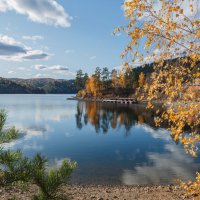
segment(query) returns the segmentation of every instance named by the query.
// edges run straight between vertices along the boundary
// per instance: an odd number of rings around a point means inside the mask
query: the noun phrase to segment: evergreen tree
[[[101,77],[103,84],[103,86],[106,90],[109,86],[109,83],[110,73],[107,67],[105,67],[106,68],[103,68],[102,72]]]
[[[95,75],[95,77],[99,82],[101,78],[101,68],[97,67],[96,66],[94,77]]]
[[[75,83],[76,85],[76,87],[78,91],[84,88],[84,84],[83,80],[84,76],[83,78],[83,72],[81,69],[77,71]]]
[[[89,77],[87,73],[85,73],[83,77],[83,86],[87,85],[86,84],[86,80],[87,81]]]
[[[17,151],[5,150],[2,148],[0,148],[0,187],[11,186],[19,182],[29,184],[36,184],[39,188],[39,193],[34,196],[34,200],[48,200],[59,199],[57,193],[58,190],[61,185],[68,182],[70,176],[76,166],[76,163],[71,162],[68,160],[63,160],[61,167],[54,169],[49,168],[47,164],[47,159],[38,154],[31,159],[23,155],[21,151]],[[7,115],[4,110],[0,110],[0,144],[8,142],[15,139],[19,136],[19,132],[13,127],[9,128],[5,128],[5,126]]]
[[[107,67],[106,67],[104,68],[103,68],[102,72],[101,76],[102,74],[102,78],[101,78],[103,82],[105,82],[109,80],[110,74],[110,73]]]
[[[102,84],[101,83],[101,70],[98,66],[95,71],[95,74],[93,75],[94,81],[94,83],[97,88],[96,87],[97,91],[97,95],[100,94]]]

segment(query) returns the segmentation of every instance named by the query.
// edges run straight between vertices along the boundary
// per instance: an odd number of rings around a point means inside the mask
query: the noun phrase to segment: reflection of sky
[[[36,152],[40,152],[49,158],[52,166],[59,165],[65,157],[78,162],[78,168],[73,177],[73,182],[88,183],[104,183],[111,184],[113,183],[131,185],[129,184],[170,183],[177,179],[187,179],[193,177],[198,168],[198,163],[192,158],[186,155],[183,149],[180,145],[176,145],[172,140],[168,132],[163,129],[156,129],[147,124],[142,124],[136,123],[131,127],[129,137],[124,136],[126,131],[123,125],[115,129],[109,128],[106,134],[96,132],[93,126],[89,123],[80,129],[76,127],[77,102],[73,101],[65,101],[67,95],[1,95],[0,100],[0,108],[5,108],[8,112],[9,116],[8,120],[8,124],[14,124],[20,131],[23,135],[17,140],[3,146],[9,148],[16,149],[20,148],[27,156],[33,156]]]

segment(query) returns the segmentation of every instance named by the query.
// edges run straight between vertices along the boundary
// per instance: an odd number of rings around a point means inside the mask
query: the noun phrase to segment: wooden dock
[[[118,104],[116,103],[123,104],[136,104],[139,102],[134,98],[113,98],[107,99],[109,98],[104,99],[100,99],[84,98],[79,98],[74,96],[73,98],[73,96],[66,99],[68,100],[72,100],[85,101],[89,101],[102,102],[109,103],[113,103]]]
[[[113,103],[128,104],[137,104],[137,100],[134,98],[114,98],[110,99],[103,99],[102,102]]]

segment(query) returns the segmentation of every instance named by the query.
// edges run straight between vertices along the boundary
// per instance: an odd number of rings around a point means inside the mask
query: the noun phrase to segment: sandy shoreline
[[[59,191],[59,195],[64,199],[75,200],[128,200],[179,200],[184,199],[188,200],[193,198],[186,198],[182,189],[178,186],[169,186],[171,185],[165,186],[118,186],[86,185],[70,185],[68,186],[62,186]],[[30,189],[22,190],[16,187],[11,189],[7,188],[0,188],[0,200],[8,200],[14,197],[18,197],[15,199],[26,200],[31,200],[34,194],[37,193],[37,189],[34,185]]]

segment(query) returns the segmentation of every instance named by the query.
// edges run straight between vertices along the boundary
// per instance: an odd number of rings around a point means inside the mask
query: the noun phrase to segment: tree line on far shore
[[[83,98],[100,98],[105,97],[103,98],[110,97],[108,98],[117,97],[135,97],[140,99],[144,99],[148,98],[149,87],[151,86],[153,80],[153,76],[155,73],[155,67],[156,63],[147,64],[136,68],[134,68],[127,63],[125,63],[120,70],[114,69],[111,72],[107,67],[101,68],[97,66],[93,74],[89,76],[87,73],[83,73],[81,69],[77,71],[75,82],[76,88],[78,92],[76,96]],[[185,81],[186,87],[184,87],[182,91],[177,94],[175,98],[184,100],[187,95],[192,96],[188,98],[198,98],[198,92],[195,87],[195,82],[198,82],[194,75],[194,78],[191,80],[189,85],[187,81]],[[172,64],[175,66],[179,64],[182,60],[187,58],[181,57],[178,58],[167,60],[163,63],[163,67]],[[157,98],[157,100],[165,99],[167,95],[163,93],[165,92],[160,92],[160,94]],[[160,83],[164,83],[167,81],[163,78]],[[194,70],[193,74],[197,74],[197,70]],[[189,68],[189,65],[185,65],[185,68]]]
[[[114,96],[128,96],[135,93],[136,89],[140,86],[143,86],[150,75],[153,71],[153,64],[149,64],[142,67],[133,68],[125,64],[122,68],[121,70],[114,69],[111,71],[106,67],[102,68],[98,67],[97,66],[94,72],[91,76],[88,76],[88,74],[83,72],[81,69],[77,71],[75,83],[78,91],[78,96],[81,97],[91,97]]]

